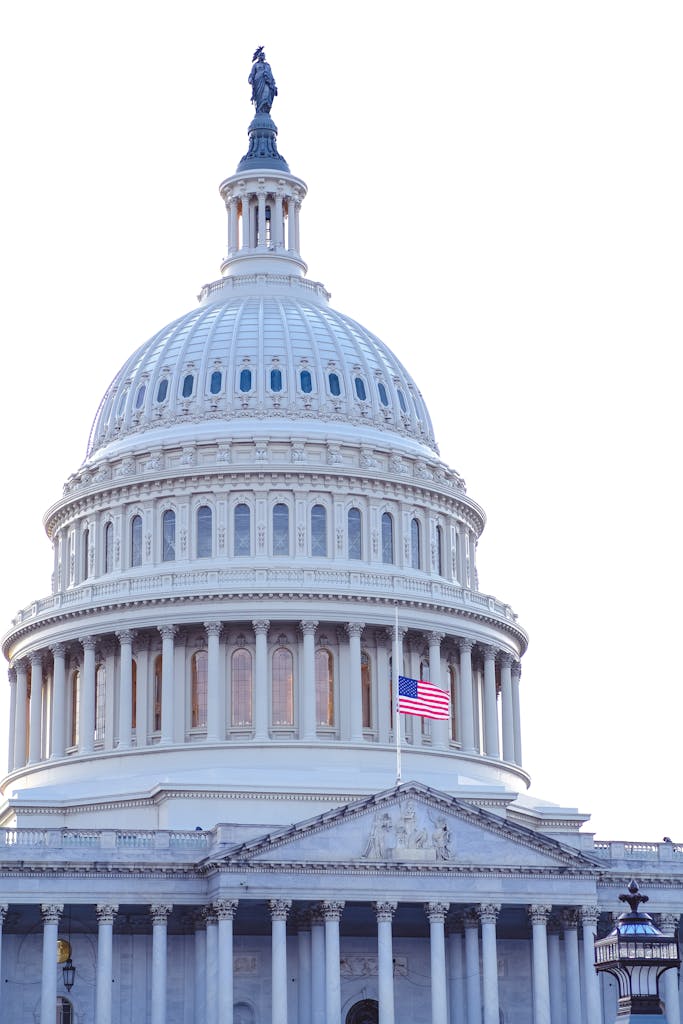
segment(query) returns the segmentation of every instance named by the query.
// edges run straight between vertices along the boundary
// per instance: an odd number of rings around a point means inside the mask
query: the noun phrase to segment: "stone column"
[[[117,635],[120,647],[119,658],[119,671],[120,677],[119,700],[118,749],[129,749],[132,745],[132,723],[133,701],[132,670],[132,654],[133,630],[121,630]],[[110,685],[109,676],[106,682]]]
[[[310,741],[316,739],[317,725],[315,668],[315,632],[318,625],[316,620],[300,622],[303,638],[303,662],[301,703],[302,711],[302,736],[304,740]]]
[[[66,739],[66,684],[65,645],[56,643],[51,649],[53,657],[52,714],[51,733],[51,759],[57,759],[65,757]]]
[[[482,948],[482,979],[483,1001],[483,1024],[499,1024],[499,1003],[496,928],[496,921],[501,909],[500,905],[490,904],[482,904],[477,908],[481,924]]]
[[[473,641],[465,638],[459,639],[461,699],[460,703],[462,720],[461,725],[461,738],[463,752],[475,752],[474,737],[474,712],[472,674],[472,656]]]
[[[137,749],[148,745],[150,729],[149,715],[150,711],[150,641],[144,638],[136,643],[135,652],[137,667],[136,675],[135,730],[135,742]]]
[[[95,672],[95,639],[90,636],[81,639],[83,650],[83,669],[80,676],[79,713],[79,753],[91,753],[94,748],[95,712],[95,691],[96,687]]]
[[[582,975],[585,1004],[585,1024],[601,1024],[602,1018],[598,977],[594,967],[594,943],[599,911],[595,906],[581,906],[580,911],[582,930],[583,956],[583,970]]]
[[[3,928],[8,909],[8,904],[0,904],[0,977],[2,977],[2,944]],[[0,1002],[0,1021],[3,1021],[2,1005]]]
[[[258,243],[259,247],[266,247],[266,193],[261,190],[257,193],[258,203],[257,218],[258,216],[257,233]]]
[[[38,762],[41,758],[41,741],[42,737],[41,726],[43,670],[42,661],[42,653],[32,653],[30,660],[31,665],[30,715],[29,730],[29,764]]]
[[[678,971],[671,969],[663,974],[661,983],[662,995],[665,1007],[665,1014],[666,1024],[680,1024],[681,1020],[680,1009],[681,1011],[678,980]],[[656,923],[664,935],[672,938],[676,936],[678,929],[680,916],[675,914],[661,914],[657,916]]]
[[[362,712],[361,671],[361,637],[365,623],[347,623],[346,628],[349,639],[349,683],[351,726],[351,742],[361,742],[363,738]]]
[[[206,931],[206,922],[202,913],[197,913],[195,917],[194,948],[194,1021],[198,1024],[207,1024],[207,1015],[206,998],[207,994]]]
[[[448,922],[447,948],[449,969],[449,1000],[451,1021],[460,1024],[465,1024],[466,1014],[465,975],[463,952],[463,937],[462,914],[457,914]]]
[[[292,904],[290,900],[277,899],[269,901],[272,933],[271,942],[272,972],[272,1024],[287,1024],[288,1015],[287,996],[287,944],[286,927],[287,917]]]
[[[56,954],[58,933],[58,925],[64,908],[62,904],[41,904],[41,911],[43,926],[42,966],[41,979],[41,1003],[40,1024],[54,1024],[55,1020],[57,992],[57,958]]]
[[[564,954],[565,959],[566,998],[567,1024],[581,1024],[582,1020],[578,932],[579,915],[575,908],[566,908],[562,914]]]
[[[441,643],[446,635],[440,632],[433,631],[428,633],[429,667],[430,681],[443,689],[448,689],[442,685],[441,673]],[[444,720],[435,720],[431,721],[433,743],[434,747],[441,750],[447,749],[449,740],[449,719]]]
[[[225,739],[225,729],[220,720],[221,716],[221,710],[220,689],[221,685],[220,672],[220,636],[223,625],[219,622],[205,622],[205,626],[207,637],[207,721],[206,742],[214,742]]]
[[[113,964],[112,953],[113,925],[115,916],[118,911],[118,905],[109,905],[99,904],[95,907],[98,924],[98,933],[95,1006],[95,1024],[111,1024],[112,1016],[112,978]]]
[[[325,1024],[325,939],[324,920],[320,906],[311,911],[311,956],[312,964],[311,987],[311,1024]]]
[[[431,978],[431,1024],[448,1024],[446,973],[445,940],[444,921],[449,908],[449,903],[430,902],[425,906],[430,926],[430,956]]]
[[[393,958],[392,937],[392,919],[398,904],[394,902],[385,902],[373,903],[377,919],[378,961],[378,978],[379,1024],[394,1024],[395,1019],[394,1002]]]
[[[158,627],[162,640],[161,727],[160,745],[172,744],[174,737],[174,669],[175,647],[174,639],[177,631],[176,625],[166,625]]]
[[[495,647],[486,645],[483,648],[484,664],[484,750],[487,756],[497,759],[500,757],[500,750],[498,730],[498,716],[495,671],[495,662],[497,651]]]
[[[550,1013],[552,1024],[562,1024],[563,1016],[562,981],[560,942],[560,933],[559,920],[553,915],[548,919],[547,930],[549,977]]]
[[[533,1018],[534,1024],[550,1024],[550,1006],[547,928],[547,920],[551,910],[550,905],[533,905],[528,908],[532,927]]]
[[[27,663],[24,659],[17,662],[15,666],[17,683],[16,691],[15,740],[13,765],[15,769],[25,765],[27,757],[26,741],[27,735],[27,706],[28,698]]]
[[[481,1024],[482,1016],[479,952],[479,925],[478,916],[474,910],[468,909],[463,916],[465,947],[465,968],[466,986],[467,1024]]]
[[[269,719],[267,638],[270,624],[269,620],[257,620],[252,623],[255,635],[255,660],[253,684],[254,716],[254,739],[262,742],[268,739],[269,731],[268,727]]]
[[[203,913],[206,924],[206,1024],[218,1024],[218,920],[214,909],[211,905],[204,908]]]
[[[247,249],[251,247],[252,243],[252,236],[250,210],[250,194],[245,192],[241,195],[242,215],[242,248]]]
[[[514,722],[512,691],[512,678],[511,674],[512,656],[509,652],[501,652],[500,656],[501,674],[502,731],[503,760],[511,763],[515,763],[515,745]]]
[[[239,901],[222,899],[214,902],[214,908],[218,922],[218,1018],[221,1024],[233,1024],[233,920]]]
[[[341,1018],[341,988],[340,965],[340,938],[339,923],[344,906],[344,902],[334,901],[326,901],[320,905],[325,923],[325,992],[326,1014],[325,1019],[328,1024],[339,1022]]]
[[[17,684],[16,671],[14,667],[10,666],[8,670],[8,677],[10,688],[9,729],[8,753],[7,766],[8,772],[12,771],[14,767],[15,733],[16,727],[16,716]]]
[[[297,915],[297,953],[298,965],[297,976],[298,980],[297,989],[297,1024],[311,1024],[312,1010],[312,964],[310,915],[305,912]]]
[[[514,661],[511,670],[512,682],[513,727],[515,752],[514,761],[517,765],[522,765],[521,725],[520,696],[520,688],[521,666],[520,662]]]
[[[150,906],[150,915],[152,919],[153,930],[152,935],[152,967],[151,990],[151,1024],[167,1024],[167,919],[172,910],[170,905],[155,904]]]

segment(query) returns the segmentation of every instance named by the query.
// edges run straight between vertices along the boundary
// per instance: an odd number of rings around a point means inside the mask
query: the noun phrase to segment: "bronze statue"
[[[264,47],[259,45],[253,56],[253,63],[248,81],[252,88],[252,101],[255,106],[257,114],[269,114],[271,109],[274,98],[277,94],[277,89],[270,66],[266,61]]]

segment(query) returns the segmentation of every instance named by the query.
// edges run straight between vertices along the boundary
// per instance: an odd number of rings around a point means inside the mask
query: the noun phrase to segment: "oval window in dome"
[[[213,396],[220,392],[222,385],[222,373],[219,371],[213,371],[211,375],[210,382],[210,392]]]
[[[362,401],[366,401],[366,391],[364,381],[359,377],[355,377],[355,388],[358,399]]]
[[[271,369],[270,374],[270,388],[272,392],[282,392],[282,372],[278,369]]]
[[[250,369],[242,369],[240,373],[240,382],[239,386],[242,393],[247,393],[251,391],[252,385],[252,374]]]
[[[123,414],[125,407],[126,400],[128,395],[128,388],[125,388],[121,394],[118,401],[117,410],[117,415],[120,416]]]
[[[378,381],[378,391],[381,404],[385,407],[389,405],[389,401],[387,392],[384,383]]]
[[[188,398],[192,396],[194,385],[194,376],[191,374],[187,374],[183,380],[182,395],[183,398]]]
[[[407,413],[407,407],[405,398],[403,393],[401,389],[397,389],[397,393],[401,410],[403,413]]]
[[[138,389],[135,402],[135,406],[136,410],[140,409],[143,405],[146,393],[146,385],[142,384]]]
[[[300,387],[302,392],[309,395],[312,391],[312,378],[311,373],[307,370],[302,370],[300,373]]]
[[[336,373],[330,373],[328,379],[329,384],[329,388],[331,395],[336,397],[340,396],[341,392],[339,377]]]
[[[163,378],[159,383],[157,393],[157,402],[162,403],[166,400],[168,392],[168,378]]]

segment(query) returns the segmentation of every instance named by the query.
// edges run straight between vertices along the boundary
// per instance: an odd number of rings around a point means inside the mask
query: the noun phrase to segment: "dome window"
[[[131,548],[130,563],[131,567],[141,566],[142,562],[142,519],[140,515],[136,515],[131,519],[130,530],[130,540]]]
[[[239,386],[240,392],[247,393],[251,391],[252,387],[252,375],[251,370],[245,368],[240,371]]]
[[[354,507],[348,510],[348,555],[350,559],[362,559],[362,519],[360,509]]]
[[[191,397],[193,392],[194,386],[194,374],[187,374],[183,380],[182,393],[182,398],[187,398]]]
[[[203,505],[197,509],[197,558],[212,557],[212,511],[209,506]]]
[[[276,393],[282,391],[282,370],[273,368],[270,372],[270,387],[271,391]]]
[[[222,386],[222,373],[219,371],[213,371],[210,378],[210,392],[212,395],[216,395],[220,393]]]
[[[138,389],[136,396],[135,403],[135,409],[138,410],[142,408],[144,401],[146,393],[146,385],[142,384]]]
[[[405,397],[401,389],[397,389],[397,393],[400,407],[402,413],[407,414],[407,407]]]
[[[289,509],[287,505],[283,503],[279,503],[274,506],[272,515],[273,527],[273,555],[278,556],[289,556]]]
[[[382,561],[385,564],[393,564],[394,560],[393,518],[389,513],[385,512],[382,516],[381,523]]]
[[[171,510],[167,510],[163,513],[162,522],[162,561],[175,561],[176,524],[175,512]]]
[[[312,382],[312,377],[310,371],[306,370],[302,370],[300,373],[300,389],[305,394],[309,394],[313,391]]]
[[[251,552],[250,510],[248,505],[244,503],[240,503],[235,507],[234,514],[234,553],[236,557],[243,556],[249,556]]]
[[[112,573],[114,566],[114,528],[112,522],[108,522],[105,527],[104,536],[104,573]]]
[[[411,519],[411,568],[419,570],[421,567],[421,561],[420,524],[417,518]]]
[[[117,411],[117,416],[122,416],[125,408],[125,405],[128,394],[128,387],[121,394],[118,402]]]
[[[166,400],[168,392],[168,378],[163,378],[159,383],[157,393],[157,403],[161,404]]]
[[[314,556],[327,557],[327,521],[326,510],[323,505],[315,504],[311,511],[311,554]]]
[[[355,389],[357,396],[360,401],[366,401],[367,398],[365,384],[361,377],[355,377]]]
[[[336,373],[330,373],[328,379],[329,385],[329,389],[332,396],[337,397],[341,395],[341,390],[339,378]]]
[[[381,404],[386,407],[389,405],[389,401],[387,392],[384,383],[378,381],[378,391]]]

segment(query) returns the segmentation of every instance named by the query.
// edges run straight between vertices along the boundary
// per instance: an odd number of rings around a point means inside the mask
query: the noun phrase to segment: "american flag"
[[[437,719],[448,719],[450,715],[450,700],[449,693],[432,683],[399,676],[398,681],[398,709],[399,713]]]

